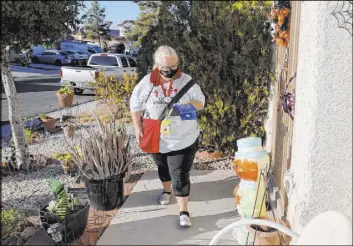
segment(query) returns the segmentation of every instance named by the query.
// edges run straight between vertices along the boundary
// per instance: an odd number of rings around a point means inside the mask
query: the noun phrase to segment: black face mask
[[[173,70],[173,68],[172,70],[171,68],[167,71],[160,70],[160,74],[167,78],[171,79],[172,78],[177,74],[178,70],[178,68]]]

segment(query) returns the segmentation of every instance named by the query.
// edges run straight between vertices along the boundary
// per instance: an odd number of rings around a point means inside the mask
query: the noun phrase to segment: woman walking
[[[153,153],[152,157],[158,168],[158,173],[163,187],[163,191],[159,199],[159,203],[163,205],[169,204],[171,196],[172,188],[177,199],[180,211],[180,225],[184,227],[192,226],[188,209],[188,201],[190,190],[190,172],[198,146],[198,138],[200,133],[196,115],[196,111],[203,109],[205,98],[198,84],[191,84],[191,88],[175,103],[173,108],[167,112],[167,117],[162,122],[159,141],[159,153]],[[155,66],[151,74],[146,75],[136,86],[133,91],[130,101],[130,108],[135,129],[136,138],[138,142],[144,135],[141,117],[147,117],[151,119],[158,119],[168,105],[183,87],[191,81],[191,77],[180,70],[178,64],[178,56],[176,52],[173,48],[166,46],[161,46],[156,51],[154,55]]]

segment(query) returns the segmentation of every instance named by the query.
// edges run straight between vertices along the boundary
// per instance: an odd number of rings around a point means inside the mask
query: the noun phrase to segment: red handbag
[[[174,103],[178,102],[183,95],[196,83],[191,79],[172,99],[170,103],[168,103],[158,119],[150,119],[141,117],[142,128],[143,136],[140,136],[139,146],[141,150],[147,153],[159,153],[160,132],[161,124],[165,117],[167,112],[171,109]],[[153,86],[146,101],[147,101],[154,87]]]
[[[142,125],[143,137],[140,136],[140,139],[139,146],[144,152],[149,153],[159,153],[160,130],[161,125],[161,121],[157,119],[157,120],[152,119],[142,118]]]

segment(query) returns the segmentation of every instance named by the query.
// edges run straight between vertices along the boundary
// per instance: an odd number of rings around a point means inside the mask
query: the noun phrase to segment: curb
[[[34,76],[20,77],[13,77],[14,81],[17,82],[28,81],[32,81],[46,79],[56,79],[60,80],[60,75],[59,74],[57,75],[38,76]]]
[[[10,64],[13,66],[24,68],[29,68],[41,70],[46,71],[60,71],[61,69],[61,67],[45,67],[29,65],[25,66],[22,66],[18,64]]]
[[[61,69],[50,68],[40,67],[26,66],[29,68],[40,70],[47,71],[60,71]]]

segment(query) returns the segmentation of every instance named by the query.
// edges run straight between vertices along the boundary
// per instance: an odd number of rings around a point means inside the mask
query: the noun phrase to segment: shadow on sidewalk
[[[223,180],[194,183],[191,184],[191,188],[189,202],[202,202],[212,200],[222,199],[227,198],[234,198],[233,191],[235,186],[239,184],[240,180],[235,177],[232,179],[227,179]],[[131,208],[141,208],[147,206],[153,206],[157,204],[158,198],[161,194],[162,190],[162,184],[161,189],[157,189],[135,192],[134,192],[129,196],[129,200],[123,205],[124,209]],[[171,201],[169,205],[176,204],[176,199],[173,194]],[[215,191],[221,191],[219,192],[213,192]]]
[[[151,244],[160,245],[173,245],[177,244],[190,245],[194,244],[199,245],[207,245],[210,241],[212,237],[220,228],[220,223],[222,220],[235,221],[239,219],[239,215],[234,211],[229,212],[217,213],[215,214],[196,217],[192,217],[192,227],[188,228],[182,228],[179,224],[179,219],[177,215],[170,215],[146,219],[118,224],[110,225],[105,232],[111,234],[101,238],[98,245],[147,245]],[[227,244],[234,244],[235,242],[228,238],[226,238]],[[224,221],[223,223],[228,223]]]

